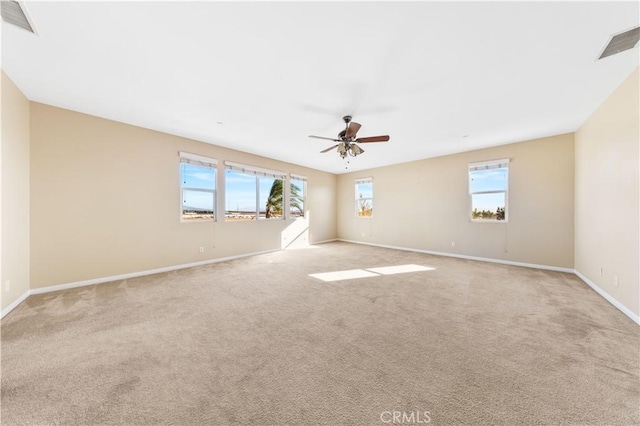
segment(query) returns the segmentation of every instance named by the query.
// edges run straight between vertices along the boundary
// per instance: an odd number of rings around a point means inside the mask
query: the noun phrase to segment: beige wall
[[[579,129],[576,134],[575,156],[576,162],[575,180],[576,184],[575,201],[576,208],[575,269],[586,277],[635,314],[640,316],[639,236],[640,232],[639,187],[639,146],[640,142],[639,127],[639,72],[637,68]],[[616,275],[620,285],[614,284]]]
[[[37,103],[31,103],[31,288],[74,282],[280,248],[287,245],[299,234],[311,243],[336,238],[335,175],[116,122]],[[310,220],[277,220],[253,222],[230,222],[180,223],[179,150],[214,158],[221,164],[226,160],[308,176],[307,208]],[[218,206],[224,206],[223,170],[219,167]],[[205,253],[199,254],[198,247],[205,247]]]
[[[638,316],[639,312],[639,267],[638,69],[576,133],[552,137],[337,176],[278,161],[36,103],[30,103],[2,73],[2,309],[31,288],[67,283],[279,248],[288,245],[298,234],[311,243],[335,238],[439,252],[567,268],[575,268]],[[178,150],[277,170],[306,175],[309,179],[307,207],[311,220],[232,223],[180,223]],[[509,224],[470,223],[467,163],[510,157]],[[374,177],[374,219],[356,219],[354,211],[354,177]],[[224,195],[223,174],[219,167],[218,206],[223,206]],[[614,274],[619,277],[619,286],[613,285]],[[3,284],[9,279],[10,291]]]
[[[342,175],[338,179],[338,236],[343,239],[408,248],[566,268],[573,268],[573,248],[574,148],[573,133],[557,136],[413,162]],[[509,223],[472,223],[469,218],[468,163],[510,158],[509,179]],[[374,217],[370,219],[356,219],[354,209],[355,196],[354,179],[361,177],[374,177]]]
[[[29,102],[4,72],[1,72],[1,92],[2,112],[1,133],[2,137],[1,148],[1,189],[2,193],[1,232],[1,308],[5,308],[29,290],[29,147]]]

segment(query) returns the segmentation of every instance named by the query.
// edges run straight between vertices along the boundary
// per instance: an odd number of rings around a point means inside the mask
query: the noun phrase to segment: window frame
[[[354,182],[355,183],[354,188],[355,195],[354,210],[356,219],[373,219],[373,198],[374,200],[373,191],[374,193],[373,184],[373,177],[368,177],[366,178],[356,178]],[[371,197],[366,197],[360,198],[358,192],[358,185],[366,183],[371,183],[372,187],[371,192]],[[371,204],[371,214],[368,216],[361,216],[359,213],[360,209],[358,204],[361,200],[364,201],[370,200]]]
[[[470,222],[477,223],[508,223],[510,210],[509,207],[509,180],[510,158],[503,159],[469,163],[468,168],[468,213]],[[477,219],[473,218],[473,195],[500,194],[504,192],[504,203],[505,217],[503,220],[497,219]],[[477,191],[473,192],[471,189],[471,173],[475,171],[490,170],[496,170],[498,169],[505,169],[506,171],[505,188],[499,190]]]
[[[284,220],[286,215],[285,205],[286,193],[285,195],[286,179],[286,175],[282,177],[275,177],[268,175],[257,175],[256,178],[257,185],[256,190],[256,217],[258,221],[263,220]],[[282,195],[281,204],[282,214],[278,217],[266,218],[266,207],[265,210],[265,217],[260,217],[260,200],[261,196],[260,187],[260,180],[263,178],[267,178],[270,177],[274,179],[274,181],[278,179],[282,181]],[[268,193],[267,198],[268,200]]]
[[[229,161],[225,161],[225,222],[244,222],[280,220],[285,220],[286,216],[285,203],[286,195],[285,190],[287,179],[286,180],[287,174],[283,172],[266,169],[254,166],[246,165]],[[256,209],[254,218],[246,220],[231,220],[227,217],[228,207],[229,207],[226,202],[227,196],[227,187],[226,178],[228,170],[241,174],[254,177],[256,190]],[[279,217],[268,218],[264,217],[260,217],[260,179],[265,177],[282,180],[283,191],[282,204],[283,214]]]
[[[289,185],[287,185],[288,193],[287,200],[288,198],[287,218],[293,220],[306,219],[306,209],[307,181],[307,177],[302,175],[290,174],[289,179]],[[292,180],[301,181],[302,185],[303,196],[298,198],[302,203],[302,216],[291,217],[291,202],[293,198],[291,192]]]
[[[218,220],[217,185],[218,185],[217,166],[217,160],[212,158],[195,154],[179,151],[179,171],[180,205],[179,213],[180,217],[180,223],[192,223],[215,222]],[[209,193],[211,194],[213,202],[213,218],[193,220],[186,220],[183,213],[184,195],[185,190],[190,191]],[[213,189],[208,189],[188,187],[183,186],[184,182],[182,164],[189,164],[212,169],[214,176],[214,182]]]

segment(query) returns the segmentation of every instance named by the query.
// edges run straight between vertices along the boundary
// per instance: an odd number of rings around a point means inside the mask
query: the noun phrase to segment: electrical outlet
[[[619,286],[619,279],[617,275],[615,275],[614,278],[614,284],[616,287]]]
[[[451,242],[451,246],[454,247],[456,246],[456,243],[455,242]]]
[[[6,280],[5,283],[5,291],[10,291],[10,280]]]
[[[365,237],[365,233],[362,233],[362,237],[364,238]]]
[[[204,253],[204,247],[199,247],[199,253]]]

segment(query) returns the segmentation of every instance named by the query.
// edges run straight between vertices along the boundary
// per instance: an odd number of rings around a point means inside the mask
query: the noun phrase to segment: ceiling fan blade
[[[339,146],[339,144],[337,144],[333,146],[324,150],[320,151],[320,153],[325,153],[330,151]]]
[[[310,138],[314,138],[319,139],[328,140],[336,142],[339,142],[340,140],[333,138],[323,137],[311,135],[309,135]]]
[[[357,132],[361,128],[361,124],[354,122],[350,122],[346,131],[346,137],[350,139],[355,137]]]
[[[367,137],[357,139],[354,141],[360,143],[381,142],[386,142],[390,140],[390,138],[387,134],[383,136]]]

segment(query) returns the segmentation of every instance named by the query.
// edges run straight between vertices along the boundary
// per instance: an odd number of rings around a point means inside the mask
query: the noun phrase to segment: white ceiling
[[[3,23],[2,30],[2,67],[29,99],[36,101],[336,173],[345,172],[345,163],[335,152],[319,154],[332,143],[306,137],[311,134],[333,137],[343,128],[342,116],[351,113],[362,126],[358,136],[391,135],[390,143],[362,145],[366,153],[350,161],[348,172],[574,131],[579,127],[608,95],[638,66],[638,47],[600,61],[595,60],[611,34],[639,25],[639,2],[486,3],[288,2],[283,3],[209,2],[31,2],[26,5],[40,36]]]

